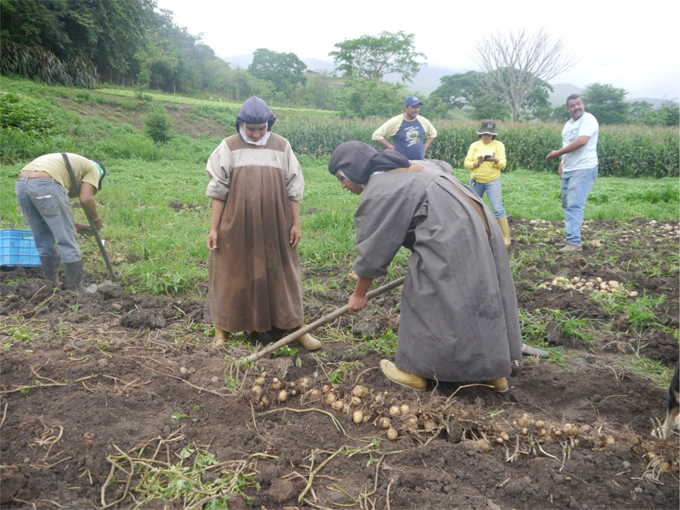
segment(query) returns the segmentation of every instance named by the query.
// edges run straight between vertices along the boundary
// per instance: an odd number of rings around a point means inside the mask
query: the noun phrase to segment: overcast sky
[[[522,27],[534,30],[543,27],[556,37],[562,37],[566,45],[576,56],[578,61],[572,69],[550,80],[552,84],[567,83],[582,87],[595,82],[612,84],[629,92],[628,98],[645,97],[676,99],[680,96],[680,35],[676,25],[680,17],[680,2],[673,0],[629,4],[598,0],[582,2],[564,2],[489,0],[482,2],[435,2],[348,0],[327,3],[305,0],[231,2],[210,0],[157,0],[157,7],[173,11],[175,23],[195,35],[203,32],[203,41],[221,57],[251,54],[259,47],[278,52],[292,52],[302,59],[312,58],[333,61],[328,55],[336,43],[366,35],[377,35],[382,31],[415,33],[416,50],[425,54],[429,65],[465,71],[479,69],[472,58],[475,42],[496,31]]]

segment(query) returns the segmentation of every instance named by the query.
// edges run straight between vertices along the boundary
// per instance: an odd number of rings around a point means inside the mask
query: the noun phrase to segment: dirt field
[[[678,361],[678,224],[589,222],[585,251],[567,256],[556,255],[553,247],[563,239],[557,224],[510,219],[514,240],[511,250],[525,338],[559,348],[550,360],[524,357],[513,370],[510,394],[500,395],[483,386],[430,385],[425,393],[407,390],[391,383],[380,374],[378,345],[399,328],[399,290],[375,299],[358,317],[345,316],[318,332],[325,346],[314,354],[301,350],[243,367],[234,361],[282,333],[238,336],[239,342],[217,352],[211,350],[208,311],[204,300],[132,295],[115,286],[105,286],[88,298],[47,287],[39,269],[3,269],[0,275],[1,446],[2,508],[183,508],[276,509],[297,507],[379,509],[481,509],[560,508],[579,509],[678,508],[678,434],[667,442],[652,438],[652,418],[665,418],[667,388],[656,386],[649,375],[655,360],[670,368]],[[615,280],[629,292],[652,298],[653,308],[610,308],[595,301],[590,292],[563,288],[555,276],[573,278]],[[305,294],[306,316],[310,322],[345,304],[354,282],[345,278],[337,291]],[[345,413],[324,404],[323,385],[348,404],[358,383],[370,392]],[[304,268],[304,278],[318,281],[350,273],[349,266],[320,269]],[[410,408],[406,414],[390,417],[398,438],[391,441],[378,425],[394,405]],[[589,325],[574,330],[561,312],[572,312]],[[103,262],[101,274],[88,273],[85,285],[105,280]],[[279,402],[274,377],[287,390],[285,402]],[[260,398],[252,389],[258,377],[265,377]],[[366,419],[355,425],[354,410],[361,410]],[[622,300],[634,304],[635,295]]]

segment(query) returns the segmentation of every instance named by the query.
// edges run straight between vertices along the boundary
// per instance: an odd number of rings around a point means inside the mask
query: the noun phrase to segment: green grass
[[[208,250],[205,245],[210,216],[210,202],[205,195],[208,179],[205,173],[205,163],[219,139],[192,140],[184,137],[158,149],[171,159],[156,160],[141,148],[120,148],[121,152],[138,150],[146,155],[142,158],[111,158],[107,160],[107,176],[103,190],[95,197],[102,205],[101,214],[105,224],[102,234],[110,258],[124,258],[117,266],[125,283],[138,292],[158,294],[171,293],[197,293],[207,279]],[[302,155],[300,159],[306,182],[305,197],[301,204],[303,238],[300,248],[301,259],[306,267],[348,265],[355,259],[353,215],[361,198],[341,189],[337,181],[327,170],[328,159]],[[504,205],[511,216],[534,219],[563,220],[557,178],[549,174],[520,170],[503,176]],[[639,202],[628,201],[615,207],[611,204],[587,204],[586,219],[594,218],[623,220],[640,217],[662,221],[677,220],[678,210],[665,202],[644,202],[642,197]],[[27,228],[13,194],[14,178],[23,165],[4,165],[0,171],[0,223],[3,228]],[[622,196],[644,190],[663,185],[677,194],[678,179],[633,179],[608,177],[597,179],[593,193],[597,195],[605,190],[618,190]],[[512,260],[516,272],[523,266],[546,268],[551,255],[536,249]],[[391,268],[390,277],[402,276],[408,252],[402,248]],[[103,139],[95,144],[125,145],[130,139],[121,134],[117,139]],[[172,201],[193,206],[189,209],[178,211],[169,206]],[[92,240],[85,242],[85,253],[97,253]],[[455,173],[466,183],[468,172],[458,168]],[[537,234],[520,231],[513,234],[531,239]],[[81,210],[75,209],[76,220],[86,221]],[[544,235],[557,230],[549,226]],[[149,151],[155,150],[155,144],[148,143]],[[94,258],[91,264],[104,265]],[[322,295],[328,289],[318,289]]]

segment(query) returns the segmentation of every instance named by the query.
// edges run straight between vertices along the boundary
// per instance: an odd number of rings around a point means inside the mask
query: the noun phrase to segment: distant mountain
[[[555,92],[549,94],[549,99],[553,107],[564,105],[566,104],[566,98],[570,95],[576,93],[580,93],[585,89],[571,84],[551,84]],[[652,104],[654,108],[659,108],[662,104],[668,100],[664,99],[645,97],[640,97],[636,98],[626,98],[625,101],[628,102],[645,101]]]
[[[629,102],[647,102],[652,104],[655,109],[659,108],[668,100],[664,99],[644,97],[638,98],[627,98],[626,101]],[[676,98],[673,102],[677,103],[678,101]]]
[[[583,88],[570,84],[551,84],[555,92],[549,93],[549,100],[552,106],[555,107],[562,105],[566,105],[566,99],[569,95],[582,92]]]

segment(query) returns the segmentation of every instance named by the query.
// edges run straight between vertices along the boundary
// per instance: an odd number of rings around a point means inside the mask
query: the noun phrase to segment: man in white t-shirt
[[[598,171],[597,145],[599,126],[597,121],[593,115],[585,112],[584,105],[579,95],[574,94],[567,97],[567,109],[572,119],[565,124],[562,133],[563,145],[561,149],[551,151],[547,158],[552,159],[562,156],[558,170],[558,174],[561,178],[562,207],[565,216],[566,244],[557,253],[577,252],[582,250],[581,232],[586,201],[596,179]]]

